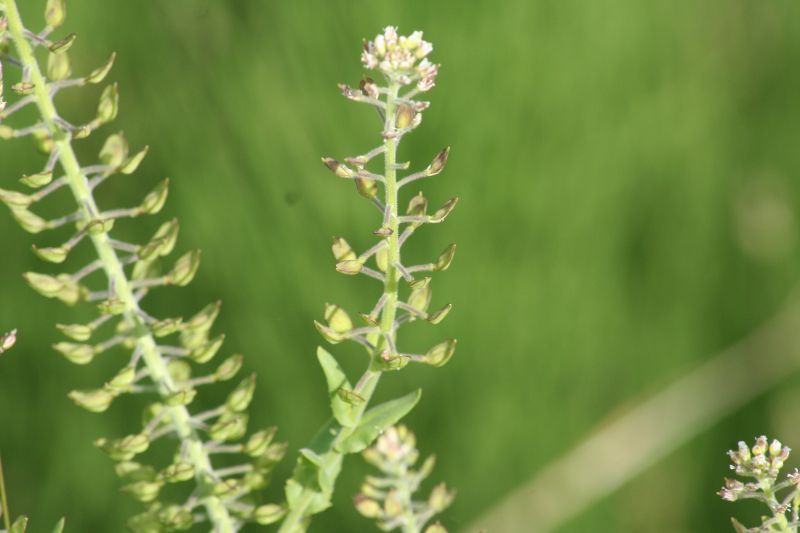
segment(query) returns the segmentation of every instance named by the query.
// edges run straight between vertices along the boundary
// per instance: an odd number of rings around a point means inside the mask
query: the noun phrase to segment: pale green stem
[[[401,525],[403,533],[419,533],[420,531],[417,525],[417,518],[414,512],[413,508],[412,491],[410,486],[407,466],[403,463],[395,474],[398,481],[396,485],[397,495],[403,511],[401,517]]]
[[[57,112],[48,91],[46,81],[35,58],[33,51],[24,35],[24,27],[15,0],[1,0],[5,6],[11,36],[23,67],[27,69],[34,87],[34,97],[44,124],[51,136],[70,189],[79,207],[83,221],[93,220],[98,216],[99,211],[71,144],[70,136],[56,124]],[[143,360],[161,396],[165,397],[177,390],[168,372],[165,359],[158,349],[154,337],[140,318],[138,304],[135,299],[129,280],[107,234],[103,233],[90,236],[109,281],[113,285],[118,299],[124,303],[124,317],[130,324],[137,337],[137,348],[141,351]],[[188,461],[193,465],[202,500],[214,533],[231,533],[235,531],[234,521],[223,501],[212,494],[213,483],[211,462],[200,437],[191,425],[191,416],[185,406],[165,407]]]
[[[382,374],[381,367],[381,354],[385,346],[383,335],[395,336],[395,322],[398,300],[398,271],[396,265],[400,263],[400,256],[397,183],[396,166],[397,139],[391,136],[384,141],[385,181],[385,207],[390,211],[389,224],[392,233],[387,237],[388,251],[388,260],[383,293],[386,299],[381,315],[380,334],[369,336],[376,349],[371,353],[368,367],[355,386],[353,391],[365,400],[356,414],[353,426],[341,428],[333,441],[327,454],[331,463],[342,461],[343,454],[335,451],[337,445],[349,437],[360,421],[369,403]],[[278,533],[296,533],[302,530],[302,523],[307,514],[307,509],[314,497],[314,493],[307,487],[299,497],[299,504],[290,509],[283,521]],[[396,83],[390,83],[386,103],[384,132],[395,132],[397,99],[400,86]]]
[[[4,475],[2,464],[2,460],[0,457],[0,513],[2,513],[3,521],[6,530],[10,530],[11,524],[10,513],[7,501],[7,497],[5,484]]]

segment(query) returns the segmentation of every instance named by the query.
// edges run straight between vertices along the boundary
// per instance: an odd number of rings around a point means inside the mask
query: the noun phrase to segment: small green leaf
[[[421,397],[421,391],[419,389],[400,398],[386,402],[370,409],[363,415],[359,424],[353,431],[339,446],[339,450],[344,453],[358,453],[371,445],[375,438],[388,427],[396,423],[412,410]]]
[[[337,421],[342,425],[350,428],[356,424],[357,414],[353,404],[346,401],[339,395],[339,390],[351,390],[352,388],[343,370],[334,357],[323,348],[318,346],[317,351],[317,357],[325,375],[333,414]]]

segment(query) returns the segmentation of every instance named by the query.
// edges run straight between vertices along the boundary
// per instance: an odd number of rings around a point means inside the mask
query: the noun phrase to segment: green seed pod
[[[233,412],[242,412],[246,410],[252,400],[256,383],[256,378],[255,374],[252,374],[246,378],[230,393],[226,401],[225,408]]]
[[[55,28],[63,24],[66,17],[66,11],[65,0],[48,0],[45,9],[45,20],[47,25],[52,28]]]
[[[383,513],[381,505],[376,501],[363,494],[357,494],[354,499],[354,505],[357,511],[364,517],[372,519],[381,517]]]
[[[386,272],[388,268],[389,264],[389,254],[388,247],[385,246],[376,252],[375,257],[376,265],[381,272]]]
[[[71,391],[67,396],[74,401],[79,406],[91,412],[99,413],[107,410],[115,397],[114,393],[104,389],[99,389],[88,391]]]
[[[229,498],[235,496],[242,488],[242,487],[239,481],[235,479],[230,478],[216,483],[213,488],[213,494],[218,497]]]
[[[455,496],[454,491],[449,491],[444,483],[442,483],[434,487],[429,497],[428,502],[429,507],[436,512],[441,512],[447,508],[452,502]]]
[[[44,219],[24,208],[15,208],[11,210],[12,215],[19,225],[26,231],[32,234],[37,234],[44,230],[49,228],[49,223]]]
[[[136,170],[143,160],[147,154],[149,147],[145,146],[144,148],[126,160],[122,164],[118,169],[120,173],[127,175],[131,174],[136,171]]]
[[[355,260],[358,256],[345,239],[341,237],[333,237],[332,252],[337,262]]]
[[[435,325],[440,323],[449,313],[452,308],[452,304],[448,304],[443,307],[437,311],[429,315],[427,319],[430,323]]]
[[[118,110],[119,96],[118,85],[114,83],[105,88],[101,95],[97,110],[97,119],[101,124],[110,122],[116,118]]]
[[[426,170],[426,176],[434,176],[440,173],[444,168],[447,162],[449,154],[450,149],[451,148],[447,147],[440,151],[434,158],[432,162]]]
[[[35,254],[42,260],[58,264],[63,263],[67,256],[70,250],[64,247],[40,248],[34,245],[32,247]]]
[[[71,74],[71,67],[68,54],[66,53],[51,53],[48,55],[47,68],[47,76],[52,81],[60,81],[68,78]]]
[[[179,330],[179,329],[182,324],[182,318],[179,317],[175,318],[169,318],[157,321],[150,325],[150,329],[154,336],[161,338],[174,333]]]
[[[408,205],[407,210],[407,214],[410,216],[422,216],[426,213],[428,204],[427,200],[420,191],[417,195],[413,196]]]
[[[191,480],[194,475],[194,467],[189,463],[180,461],[167,466],[159,475],[159,477],[168,483],[174,483]]]
[[[448,533],[447,529],[439,522],[436,522],[425,529],[424,533]]]
[[[229,357],[222,362],[215,372],[214,377],[219,381],[226,381],[233,378],[241,368],[243,364],[243,355],[237,354]]]
[[[125,310],[126,306],[124,302],[116,298],[111,298],[97,304],[97,308],[102,314],[109,315],[118,315],[122,314]]]
[[[192,351],[190,355],[191,359],[199,363],[206,363],[216,355],[223,343],[225,338],[225,334],[221,334],[203,345]]]
[[[447,269],[451,264],[455,254],[457,246],[453,243],[448,246],[437,259],[434,264],[434,271],[443,271]]]
[[[184,360],[175,358],[169,361],[167,368],[169,374],[172,380],[178,382],[186,381],[190,379],[192,375],[192,368],[190,364]]]
[[[13,91],[19,95],[24,96],[32,94],[35,88],[34,84],[30,82],[19,82],[11,86],[12,91]]]
[[[246,427],[248,419],[247,415],[243,413],[234,413],[226,412],[218,421],[209,428],[208,432],[212,439],[220,441],[229,441],[236,440],[242,437],[246,431]]]
[[[99,154],[100,162],[113,168],[119,167],[127,157],[128,153],[128,144],[122,132],[118,132],[110,135],[106,140]]]
[[[286,513],[286,509],[282,506],[274,504],[264,504],[266,505],[261,505],[256,508],[253,513],[253,520],[260,525],[268,525],[276,522],[282,518]]]
[[[361,271],[363,267],[363,263],[359,260],[345,260],[347,261],[342,261],[336,264],[336,270],[341,273],[348,275],[356,275]]]
[[[142,214],[156,214],[162,209],[167,199],[169,182],[169,178],[165,178],[145,197],[139,208]]]
[[[432,294],[432,289],[428,283],[420,288],[412,289],[411,293],[408,300],[407,304],[423,313],[426,312],[431,300]]]
[[[444,366],[451,358],[455,350],[457,342],[456,339],[450,339],[437,345],[430,349],[424,357],[424,362],[432,366],[439,367]]]
[[[51,53],[55,54],[59,54],[68,51],[74,43],[77,37],[75,33],[71,33],[64,38],[53,42],[52,42],[48,48]]]
[[[333,344],[337,344],[341,342],[347,338],[346,336],[326,326],[315,320],[314,324],[319,333],[329,342]]]
[[[262,455],[266,452],[272,441],[277,431],[276,426],[255,432],[247,441],[244,445],[243,450],[244,453],[252,457],[257,457]]]
[[[185,388],[167,395],[164,399],[165,404],[172,407],[189,405],[195,397],[197,392],[196,389],[190,388]]]
[[[324,310],[324,317],[327,322],[329,327],[333,330],[340,333],[350,331],[353,327],[352,321],[347,313],[340,307],[336,305],[326,303]]]
[[[134,367],[130,366],[126,366],[119,371],[114,377],[105,384],[106,389],[117,394],[121,392],[129,390],[135,379],[136,371]]]
[[[351,178],[355,176],[355,174],[352,169],[330,157],[323,157],[322,161],[337,177],[346,178]]]
[[[458,199],[459,198],[455,197],[450,199],[439,209],[430,217],[430,222],[435,223],[442,223],[458,203]]]
[[[23,277],[32,288],[44,296],[51,298],[55,296],[63,287],[63,283],[57,278],[49,275],[32,272],[27,272],[22,275]]]
[[[416,111],[410,106],[402,104],[397,106],[396,117],[396,122],[395,124],[398,129],[404,129],[408,128],[411,124],[416,115]]]
[[[34,200],[31,196],[15,191],[0,189],[0,200],[8,206],[12,210],[20,208],[22,209],[26,208],[32,204]]]
[[[96,354],[97,353],[95,347],[87,344],[79,344],[67,342],[60,342],[53,345],[54,349],[59,352],[67,359],[74,364],[83,365],[90,363]]]
[[[93,71],[87,76],[83,79],[86,83],[95,84],[101,83],[105,78],[111,69],[113,64],[117,53],[112,53],[109,59],[102,65]]]
[[[194,518],[190,510],[184,507],[176,505],[169,505],[158,512],[158,520],[161,525],[167,528],[168,531],[176,531],[189,529],[194,524]]]
[[[129,461],[135,456],[146,451],[149,447],[149,438],[143,434],[133,434],[116,440],[110,441],[104,438],[100,438],[95,441],[95,446],[101,449],[109,455],[114,461]]]
[[[52,170],[44,172],[28,175],[24,175],[18,180],[23,184],[31,188],[36,189],[40,188],[52,182],[53,174]]]
[[[28,522],[28,518],[24,515],[18,517],[11,526],[8,533],[25,533],[27,528]]]
[[[123,486],[121,490],[128,492],[134,496],[138,500],[146,503],[155,500],[158,496],[163,483],[158,481],[140,481]]]
[[[167,283],[179,286],[184,286],[189,284],[195,276],[200,264],[201,254],[201,250],[196,250],[187,253],[180,257],[176,263],[173,269],[166,277]]]
[[[212,326],[219,314],[221,307],[221,301],[217,301],[206,306],[195,315],[188,320],[184,325],[184,330],[208,331]]]
[[[357,192],[362,196],[368,199],[374,198],[377,195],[378,189],[377,181],[368,179],[360,178],[356,177],[354,180],[356,185]]]

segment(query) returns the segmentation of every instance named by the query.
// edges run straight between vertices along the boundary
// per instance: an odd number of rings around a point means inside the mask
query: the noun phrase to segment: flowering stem
[[[33,87],[35,101],[41,115],[44,126],[54,142],[54,148],[66,176],[67,183],[80,210],[80,218],[86,222],[97,219],[100,213],[92,194],[89,184],[72,147],[70,134],[58,125],[58,116],[45,79],[28,41],[25,36],[25,30],[15,0],[0,0],[5,8],[11,37],[17,50],[23,67],[29,74]],[[142,320],[139,305],[109,236],[104,232],[90,237],[110,284],[116,292],[116,296],[124,305],[123,316],[137,336],[137,348],[161,397],[165,398],[177,390],[168,372],[166,362],[159,350],[152,334]],[[191,416],[185,406],[170,406],[165,408],[186,453],[186,458],[193,466],[202,501],[215,533],[234,533],[235,523],[223,501],[212,494],[213,482],[213,469],[200,437],[191,424]]]
[[[336,449],[350,436],[358,425],[373,395],[382,374],[382,365],[381,356],[386,347],[386,337],[394,339],[396,331],[395,322],[398,305],[398,270],[396,265],[400,263],[400,255],[396,158],[398,141],[394,134],[396,130],[396,114],[397,100],[400,84],[390,83],[385,105],[384,141],[383,145],[385,177],[385,208],[388,213],[388,226],[391,232],[387,239],[389,260],[384,281],[384,289],[381,298],[383,305],[381,309],[380,331],[370,335],[368,339],[375,348],[371,353],[368,367],[356,384],[353,391],[364,400],[355,414],[353,426],[347,427],[337,427],[337,431],[322,454],[325,461],[324,469],[338,473],[344,454]],[[314,490],[305,486],[303,491],[282,522],[279,533],[294,533],[305,530],[304,521],[315,496]]]

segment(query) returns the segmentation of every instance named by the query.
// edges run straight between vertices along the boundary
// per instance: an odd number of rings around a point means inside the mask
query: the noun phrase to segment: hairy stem
[[[392,233],[387,238],[389,259],[381,299],[384,303],[381,311],[380,332],[370,336],[369,340],[375,348],[370,355],[370,361],[367,369],[354,387],[354,392],[364,399],[356,415],[355,422],[352,427],[341,427],[329,447],[325,455],[328,465],[340,464],[344,454],[336,451],[339,444],[348,438],[357,426],[371,399],[382,374],[381,365],[381,355],[386,346],[385,337],[395,338],[395,321],[398,304],[398,271],[397,266],[400,262],[400,255],[397,182],[396,175],[396,158],[398,139],[392,135],[396,130],[396,112],[398,93],[400,86],[396,83],[391,83],[389,88],[386,100],[384,132],[386,136],[383,145],[385,176],[385,208],[388,212],[388,226]],[[302,524],[314,497],[312,489],[306,487],[298,500],[298,504],[289,510],[280,527],[279,533],[295,533],[302,530]]]
[[[34,87],[34,97],[44,124],[53,140],[56,153],[66,176],[68,186],[80,210],[82,221],[96,220],[100,213],[94,199],[87,179],[83,172],[72,147],[70,134],[58,126],[58,116],[46,82],[30,45],[25,36],[25,31],[15,0],[0,0],[5,7],[11,36],[23,67],[29,74]],[[124,316],[137,336],[137,347],[153,381],[163,398],[174,392],[176,388],[168,372],[166,362],[159,350],[153,336],[140,318],[139,307],[130,283],[108,235],[101,233],[90,237],[110,283],[114,288],[117,298],[124,303]],[[193,465],[202,500],[215,533],[233,533],[235,529],[234,521],[223,501],[212,494],[213,483],[211,462],[200,437],[190,424],[191,416],[185,406],[165,407],[189,462]]]

